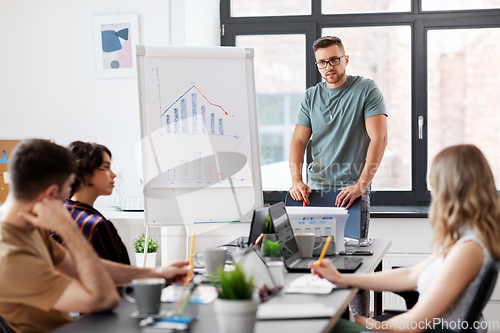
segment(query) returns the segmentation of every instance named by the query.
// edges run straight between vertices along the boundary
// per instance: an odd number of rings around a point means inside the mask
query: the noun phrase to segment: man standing
[[[346,55],[342,42],[338,37],[327,36],[317,39],[313,45],[317,67],[324,80],[306,91],[300,110],[297,123],[291,142],[289,161],[292,179],[291,195],[293,199],[309,203],[308,199],[311,189],[340,190],[335,202],[336,206],[349,208],[357,197],[362,197],[361,220],[361,238],[368,237],[370,189],[370,184],[381,162],[387,143],[387,114],[383,97],[377,86],[372,80],[357,76],[346,75],[346,67],[349,63],[349,55]],[[302,169],[305,149],[312,134],[312,162],[307,169],[307,186],[302,179]]]
[[[120,301],[116,286],[125,284],[136,278],[147,277],[163,277],[169,282],[179,281],[185,275],[187,262],[180,262],[168,267],[153,269],[141,269],[100,259],[79,231],[63,203],[68,196],[74,179],[75,163],[71,154],[67,149],[43,140],[26,140],[16,147],[9,161],[9,170],[11,178],[10,191],[6,201],[0,208],[0,313],[14,332],[46,332],[72,320],[68,312],[88,313],[113,309]],[[49,236],[49,230],[55,230],[63,237],[67,246],[67,250]]]

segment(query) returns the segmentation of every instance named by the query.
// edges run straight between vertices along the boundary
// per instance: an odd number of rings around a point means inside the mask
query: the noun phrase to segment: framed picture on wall
[[[119,15],[112,15],[94,16],[94,23],[95,48],[96,66],[96,77],[101,78],[133,77],[137,76],[136,59],[136,47],[139,43],[138,14],[121,14]]]

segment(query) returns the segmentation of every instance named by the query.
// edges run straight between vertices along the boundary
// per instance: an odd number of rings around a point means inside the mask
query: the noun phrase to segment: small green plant
[[[275,232],[273,224],[271,220],[270,214],[268,214],[266,221],[264,232],[264,234],[275,234]]]
[[[134,239],[133,243],[133,247],[134,247],[136,253],[144,253],[145,239],[145,237],[144,232],[138,239]],[[159,244],[158,243],[152,236],[149,236],[147,253],[156,253],[158,249]]]
[[[282,252],[281,247],[278,240],[273,242],[274,241],[267,240],[263,245],[263,249],[264,257],[269,257],[273,258],[280,257],[282,256]]]
[[[222,266],[218,271],[218,281],[212,281],[218,292],[218,298],[222,299],[233,300],[246,300],[252,298],[253,287],[253,283],[254,277],[247,278],[243,269],[240,264],[236,264],[234,270],[232,271],[225,272]]]

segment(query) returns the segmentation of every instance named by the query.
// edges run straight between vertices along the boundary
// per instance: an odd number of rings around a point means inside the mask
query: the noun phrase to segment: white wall
[[[119,176],[116,181],[118,190],[120,186],[124,195],[141,195],[135,150],[140,138],[137,78],[123,78],[97,79],[95,73],[95,50],[92,18],[97,15],[128,14],[135,13],[139,15],[140,43],[150,45],[219,45],[219,0],[98,0],[76,1],[54,0],[0,0],[1,51],[0,56],[0,121],[1,125],[0,139],[37,137],[50,138],[59,144],[66,145],[75,140],[94,141],[108,146],[113,155],[113,169]],[[114,204],[117,198],[115,194],[110,197],[97,199],[96,206],[100,208]]]
[[[137,78],[125,78],[97,79],[95,72],[93,17],[98,15],[139,13],[140,42],[145,44],[168,45],[171,37],[170,16],[170,2],[163,0],[99,0],[77,1],[51,0],[0,0],[0,22],[2,50],[0,54],[0,99],[1,129],[0,138],[18,138],[37,137],[52,138],[57,144],[66,145],[74,140],[96,141],[105,145],[113,152],[113,170],[121,175],[121,184],[126,195],[140,195],[141,191],[136,167],[135,148],[140,139]],[[96,205],[111,205],[114,201],[114,195],[110,198],[99,199]]]

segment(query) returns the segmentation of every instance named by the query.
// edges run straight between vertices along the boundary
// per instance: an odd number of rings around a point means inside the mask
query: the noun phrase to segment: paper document
[[[260,305],[259,306],[257,312],[257,319],[261,320],[282,319],[291,319],[314,318],[329,318],[335,314],[335,309],[327,306],[321,303],[281,304],[271,304],[265,303]]]
[[[285,293],[296,293],[319,294],[329,294],[333,289],[338,287],[334,284],[325,279],[322,279],[315,275],[310,274],[306,274],[291,282],[288,286],[285,287]]]

